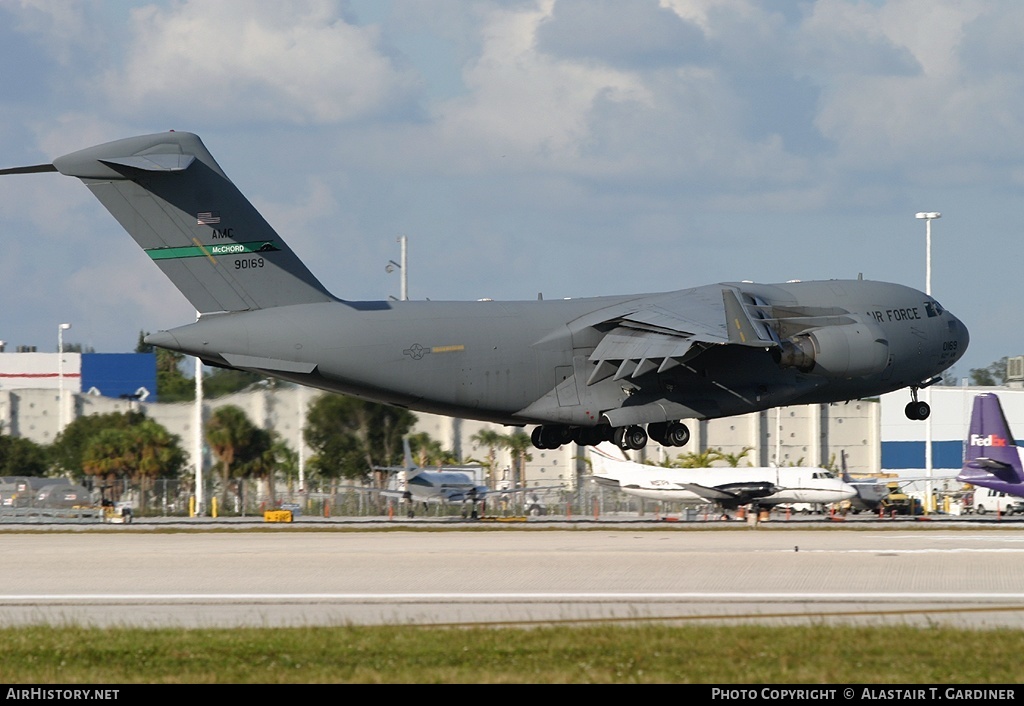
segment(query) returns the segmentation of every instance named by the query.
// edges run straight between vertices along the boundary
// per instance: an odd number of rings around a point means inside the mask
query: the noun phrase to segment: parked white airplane
[[[392,474],[387,487],[380,492],[383,497],[400,500],[407,503],[407,517],[413,517],[415,503],[463,503],[463,517],[478,518],[477,505],[493,496],[508,496],[515,493],[533,492],[562,486],[552,486],[494,490],[478,480],[482,477],[483,467],[479,465],[449,466],[430,470],[417,466],[413,461],[408,438],[403,438],[404,466],[376,467],[375,470],[388,472]]]
[[[821,467],[760,467],[666,468],[638,463],[626,459],[618,448],[610,444],[602,444],[591,449],[593,480],[600,485],[616,488],[639,497],[697,505],[715,503],[726,509],[752,504],[763,507],[787,503],[834,503],[854,497],[857,493],[855,488],[841,479],[833,472]]]
[[[383,497],[401,500],[408,503],[407,513],[410,518],[414,516],[414,503],[454,503],[459,502],[471,505],[472,516],[477,517],[477,503],[483,500],[492,490],[477,480],[480,476],[481,466],[440,467],[436,470],[427,470],[416,465],[413,461],[408,439],[403,438],[404,465],[392,467],[376,467],[375,470],[388,472],[392,474],[388,481],[387,487],[380,492]]]

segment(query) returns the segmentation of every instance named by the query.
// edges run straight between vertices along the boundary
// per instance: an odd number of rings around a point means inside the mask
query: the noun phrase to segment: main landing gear
[[[566,443],[574,442],[581,445],[596,445],[609,440],[624,450],[638,450],[645,447],[649,439],[665,446],[685,446],[689,441],[690,433],[686,425],[678,421],[671,421],[648,424],[646,428],[637,424],[623,427],[612,427],[608,425],[599,425],[592,427],[573,427],[561,425],[544,425],[536,427],[531,434],[531,441],[537,449],[555,449]]]

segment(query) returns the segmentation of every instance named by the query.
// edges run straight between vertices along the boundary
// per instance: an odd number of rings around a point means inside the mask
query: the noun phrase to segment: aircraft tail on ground
[[[963,482],[981,485],[988,479],[1014,484],[1024,483],[1024,468],[1021,461],[1020,449],[1015,442],[998,397],[992,393],[982,393],[975,396],[962,469],[958,479]]]
[[[404,459],[403,463],[407,479],[419,474],[421,470],[414,462],[408,437],[403,437],[403,447]]]
[[[65,155],[48,164],[19,170],[54,171],[80,178],[200,313],[238,311],[335,300],[221,170],[198,136],[185,132],[169,132],[118,140]]]

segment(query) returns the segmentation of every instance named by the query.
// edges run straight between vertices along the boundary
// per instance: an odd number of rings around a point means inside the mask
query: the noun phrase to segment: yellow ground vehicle
[[[921,500],[917,498],[913,498],[904,493],[896,482],[889,484],[889,492],[880,502],[881,511],[885,514],[910,515],[914,516],[923,514],[923,505]]]

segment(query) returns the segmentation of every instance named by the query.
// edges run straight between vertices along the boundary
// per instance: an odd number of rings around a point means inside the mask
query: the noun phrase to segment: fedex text
[[[1007,439],[991,434],[984,436],[976,434],[971,434],[969,442],[971,446],[988,447],[1007,447]]]

